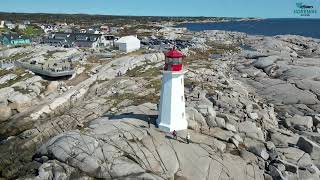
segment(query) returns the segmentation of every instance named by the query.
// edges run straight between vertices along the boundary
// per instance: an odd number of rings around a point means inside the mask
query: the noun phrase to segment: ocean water
[[[320,39],[320,19],[304,19],[268,19],[253,21],[236,21],[213,23],[190,23],[180,24],[176,27],[185,27],[192,31],[215,30],[221,30],[243,32],[252,35],[263,35],[267,36],[284,35],[288,34],[297,35],[316,38]]]

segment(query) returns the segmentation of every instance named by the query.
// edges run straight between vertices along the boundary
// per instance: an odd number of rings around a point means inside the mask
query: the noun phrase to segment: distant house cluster
[[[31,21],[25,20],[20,23],[14,23],[11,21],[1,21],[0,24],[0,28],[4,28],[6,27],[11,30],[16,28],[17,26],[19,30],[20,29],[26,29],[27,25],[28,25],[32,24],[29,22]]]
[[[109,34],[111,31],[113,29],[108,26],[104,25],[100,26],[96,26],[84,28],[80,28],[79,26],[57,23],[59,24],[44,24],[40,26],[43,31],[47,34],[53,33],[56,32],[75,33],[79,33],[98,34]]]
[[[31,44],[31,40],[35,44],[45,44],[57,47],[62,47],[69,48],[73,47],[86,48],[111,47],[110,46],[118,48],[120,51],[128,53],[140,49],[141,43],[139,39],[135,36],[129,36],[121,37],[120,39],[110,34],[117,34],[124,27],[110,27],[107,25],[96,25],[85,27],[81,27],[81,25],[73,24],[69,24],[62,22],[58,22],[47,24],[33,23],[32,26],[30,21],[22,21],[18,23],[10,21],[0,21],[0,28],[4,28],[3,32],[7,33],[2,35],[0,31],[0,44],[5,46],[16,45],[22,45]],[[44,36],[40,35],[42,33],[38,27],[40,27],[44,33]],[[20,34],[28,35],[28,37],[21,35]],[[25,29],[25,31],[18,31],[22,29]]]
[[[77,47],[94,48],[106,46],[108,46],[112,44],[114,40],[114,36],[110,35],[95,34],[83,33],[67,33],[57,32],[55,33],[50,33],[48,37],[43,40],[43,43],[48,44],[53,46],[66,47],[66,48],[71,47]]]
[[[26,45],[31,43],[31,40],[27,37],[21,35],[13,34],[4,34],[0,36],[0,43],[5,46],[12,45]]]

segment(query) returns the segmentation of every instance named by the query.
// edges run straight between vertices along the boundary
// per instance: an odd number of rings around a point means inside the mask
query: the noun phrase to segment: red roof
[[[177,51],[174,47],[173,49],[169,51],[165,54],[167,56],[165,57],[172,58],[182,58],[183,56],[183,54],[179,51]]]

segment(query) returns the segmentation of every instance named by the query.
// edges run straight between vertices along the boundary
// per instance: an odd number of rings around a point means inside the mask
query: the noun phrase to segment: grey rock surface
[[[101,178],[106,178],[137,177],[137,175],[145,175],[147,178],[148,172],[152,172],[150,176],[153,179],[171,178],[178,174],[187,179],[206,179],[208,176],[211,180],[220,175],[227,178],[246,179],[253,178],[249,176],[252,174],[255,179],[263,179],[263,172],[255,168],[251,174],[246,174],[244,168],[250,168],[242,158],[229,154],[220,154],[206,144],[202,144],[198,139],[201,141],[202,137],[192,133],[192,143],[188,144],[168,138],[165,133],[152,128],[138,128],[146,123],[140,120],[131,118],[119,119],[112,119],[102,118],[94,121],[85,132],[76,131],[64,133],[54,138],[49,141],[39,149],[38,154],[40,156],[50,155],[62,162],[71,166],[79,169],[92,177]],[[178,132],[178,135],[184,132]]]

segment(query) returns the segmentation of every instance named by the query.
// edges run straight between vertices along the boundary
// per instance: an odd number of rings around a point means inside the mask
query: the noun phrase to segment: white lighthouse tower
[[[163,72],[161,95],[159,110],[159,115],[157,121],[158,126],[162,131],[170,132],[174,130],[178,131],[187,129],[188,124],[186,119],[185,108],[184,83],[184,74],[187,72],[183,65],[182,59],[184,55],[174,48],[166,53],[166,57],[165,64]]]

